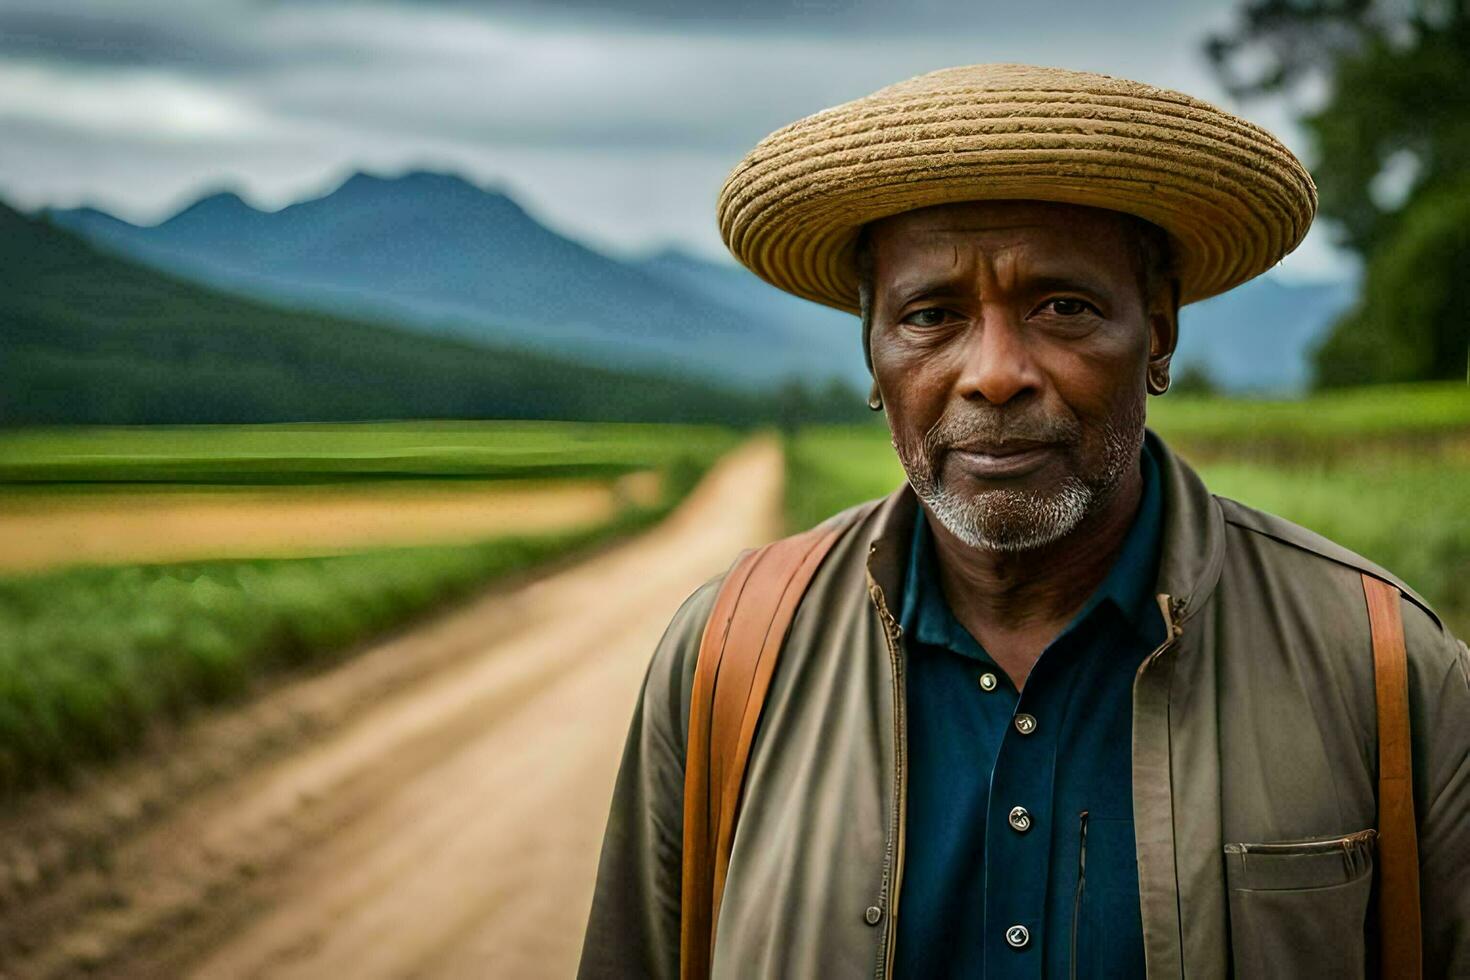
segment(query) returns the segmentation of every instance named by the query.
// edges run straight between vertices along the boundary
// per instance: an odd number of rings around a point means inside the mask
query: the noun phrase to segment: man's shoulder
[[[1409,672],[1411,708],[1416,717],[1427,710],[1433,718],[1446,710],[1441,703],[1446,696],[1457,706],[1470,685],[1470,647],[1455,636],[1425,599],[1393,573],[1335,541],[1274,514],[1216,495],[1226,525],[1228,564],[1235,568],[1237,591],[1263,596],[1257,612],[1269,622],[1293,622],[1309,630],[1302,650],[1315,649],[1335,665],[1362,668],[1373,661],[1352,652],[1367,651],[1369,622],[1361,574],[1366,574],[1395,586],[1403,595],[1400,605]]]
[[[1309,594],[1319,589],[1343,589],[1352,593],[1355,601],[1361,590],[1359,575],[1343,575],[1343,571],[1364,573],[1393,585],[1405,596],[1405,627],[1412,634],[1447,634],[1443,621],[1427,600],[1393,572],[1331,539],[1279,516],[1215,494],[1227,527],[1233,531],[1237,541],[1265,562],[1274,563],[1285,581]]]
[[[670,622],[665,639],[678,638],[686,648],[692,644],[696,649],[721,588],[743,553],[732,556],[728,566],[709,577],[687,596]],[[807,529],[793,532],[768,544],[796,538],[802,535],[835,529],[843,529],[845,535],[856,532],[861,537],[861,528],[875,513],[886,498],[878,497],[855,504],[833,514]]]
[[[678,698],[686,725],[689,692],[692,688],[699,647],[720,592],[739,559],[739,554],[732,556],[728,565],[705,580],[685,598],[671,619],[655,652],[645,684],[659,689],[665,696]],[[861,538],[863,528],[886,498],[880,497],[858,503],[833,514],[804,531],[798,531],[776,540],[788,540],[805,533],[843,528],[845,537],[854,534]],[[832,550],[839,553],[844,550],[840,545]]]

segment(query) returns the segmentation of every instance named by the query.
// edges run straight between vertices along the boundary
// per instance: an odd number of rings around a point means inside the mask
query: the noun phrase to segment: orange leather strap
[[[1421,919],[1417,836],[1412,784],[1410,722],[1407,687],[1407,662],[1398,588],[1364,573],[1362,579],[1367,603],[1374,656],[1379,759],[1377,864],[1379,871],[1379,924],[1380,976],[1388,980],[1422,976]]]
[[[715,929],[731,850],[746,765],[762,707],[783,644],[800,600],[819,564],[846,526],[819,527],[740,554],[723,582],[703,634],[695,671],[686,748],[681,906],[681,977],[685,980],[701,980],[710,974]]]

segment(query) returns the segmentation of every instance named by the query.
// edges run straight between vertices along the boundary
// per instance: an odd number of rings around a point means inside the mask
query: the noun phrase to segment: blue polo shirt
[[[1153,595],[1161,536],[1162,496],[1157,464],[1144,447],[1142,502],[1111,571],[1070,623],[1040,655],[1021,693],[950,611],[941,588],[931,532],[919,507],[899,617],[905,639],[909,766],[904,870],[898,909],[895,972],[899,978],[964,977],[1142,977],[1144,965],[1131,790],[1131,690],[1135,671],[1167,632]]]

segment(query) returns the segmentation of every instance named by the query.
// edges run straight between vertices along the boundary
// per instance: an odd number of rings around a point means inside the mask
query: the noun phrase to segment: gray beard
[[[1002,553],[1022,552],[1043,547],[1071,533],[1118,486],[1129,467],[1137,464],[1144,434],[1145,409],[1142,403],[1118,423],[1108,422],[1104,430],[1104,463],[1098,472],[1085,477],[1069,476],[1047,491],[1000,489],[965,495],[936,477],[929,455],[921,448],[893,445],[912,487],[934,516],[957,538],[972,547]]]

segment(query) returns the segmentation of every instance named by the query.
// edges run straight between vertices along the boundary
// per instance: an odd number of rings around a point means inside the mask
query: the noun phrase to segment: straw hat
[[[1170,236],[1184,303],[1226,291],[1270,268],[1301,242],[1316,210],[1316,188],[1301,162],[1266,130],[1185,94],[1098,74],[1024,65],[984,64],[944,69],[915,77],[794,122],[765,137],[733,170],[719,194],[717,214],[722,236],[735,257],[762,278],[788,292],[850,312],[859,311],[854,246],[859,227],[879,217],[937,204],[985,199],[1028,199],[1087,205],[1131,213],[1162,227]]]

